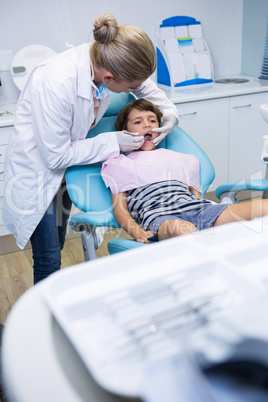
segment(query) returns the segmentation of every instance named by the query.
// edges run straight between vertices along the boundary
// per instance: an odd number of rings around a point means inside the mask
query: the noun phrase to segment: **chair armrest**
[[[119,252],[127,251],[132,249],[141,247],[145,246],[147,246],[149,245],[145,243],[141,243],[134,240],[118,238],[114,238],[108,242],[108,250],[110,254],[115,254]]]
[[[264,179],[256,179],[254,180],[244,180],[237,182],[232,182],[218,186],[215,192],[215,194],[218,199],[222,199],[222,195],[225,193],[236,193],[239,191],[247,190],[260,191],[264,191],[268,190],[268,180]]]
[[[120,228],[113,215],[111,212],[102,213],[94,212],[83,212],[85,213],[80,213],[75,215],[71,217],[70,221],[70,225],[73,230],[78,231],[83,231],[88,226],[99,227],[103,226],[107,226],[115,228]]]
[[[183,131],[180,127],[176,126],[165,138],[166,144],[166,148],[175,151],[179,152],[193,155],[199,160],[200,164],[200,175],[201,193],[203,197],[211,184],[215,177],[215,172],[212,164],[208,157],[205,153],[200,147],[188,134]]]

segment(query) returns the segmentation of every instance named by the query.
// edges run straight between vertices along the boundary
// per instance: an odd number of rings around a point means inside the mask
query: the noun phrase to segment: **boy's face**
[[[136,109],[132,109],[128,116],[127,131],[135,133],[138,132],[140,136],[144,136],[145,140],[143,146],[138,150],[149,151],[155,149],[155,145],[153,142],[154,139],[158,137],[159,133],[152,132],[153,127],[158,129],[159,125],[156,114],[150,111],[143,111]]]

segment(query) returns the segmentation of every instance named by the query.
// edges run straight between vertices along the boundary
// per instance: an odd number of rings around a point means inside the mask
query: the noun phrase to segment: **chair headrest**
[[[134,95],[131,93],[111,93],[111,101],[109,106],[104,115],[104,117],[117,116],[120,110],[125,106],[131,101],[136,99]]]

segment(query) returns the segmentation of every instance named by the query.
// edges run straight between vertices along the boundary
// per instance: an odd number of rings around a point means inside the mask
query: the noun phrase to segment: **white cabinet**
[[[13,127],[1,127],[0,130],[0,236],[1,236],[5,235],[10,233],[9,232],[6,228],[3,223],[2,216],[3,194],[4,192],[4,169],[5,155],[9,136],[11,132],[12,128]]]
[[[215,169],[215,179],[208,191],[214,191],[217,186],[228,181],[228,140],[229,118],[229,98],[222,98],[220,99],[208,100],[196,102],[191,102],[177,105],[179,116],[179,126],[196,141],[205,152],[210,159]]]
[[[251,178],[263,178],[264,166],[261,161],[262,139],[263,135],[268,134],[268,126],[263,119],[260,113],[259,106],[263,103],[268,103],[268,92],[245,95],[233,96],[222,98],[177,104],[177,108],[179,113],[179,126],[187,132],[201,147],[206,153],[210,159],[214,167],[216,175],[215,179],[208,191],[213,191],[218,185],[232,181],[238,181]]]
[[[263,135],[268,134],[268,125],[261,116],[259,106],[264,103],[268,103],[268,93],[255,94],[232,97],[230,99],[230,120],[229,143],[229,181],[236,181],[253,178],[260,178],[264,177],[264,165],[261,161],[262,139]]]

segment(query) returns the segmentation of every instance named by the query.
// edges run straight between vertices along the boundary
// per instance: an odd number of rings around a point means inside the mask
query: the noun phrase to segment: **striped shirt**
[[[172,180],[170,181],[164,181],[155,183],[131,190],[127,192],[127,202],[129,211],[132,217],[146,230],[152,221],[159,216],[173,214],[179,214],[179,213],[195,209],[200,209],[212,202],[206,200],[201,200],[189,191],[189,187],[185,184],[176,180]]]

